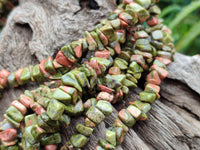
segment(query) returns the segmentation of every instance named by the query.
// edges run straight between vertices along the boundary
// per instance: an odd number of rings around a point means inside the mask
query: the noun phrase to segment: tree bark
[[[0,41],[0,69],[6,69],[12,72],[18,69],[32,64],[32,66],[48,56],[54,56],[61,47],[66,44],[83,37],[85,30],[92,30],[95,25],[116,7],[115,0],[96,0],[99,9],[91,9],[80,5],[79,0],[31,0],[21,0],[19,6],[12,11],[6,25],[1,34]],[[161,99],[156,101],[152,106],[152,110],[148,114],[148,120],[143,122],[139,121],[128,133],[125,140],[122,145],[117,147],[117,149],[132,150],[137,149],[141,150],[156,149],[163,150],[168,149],[185,150],[190,149],[197,150],[200,146],[200,79],[200,58],[198,55],[191,57],[176,53],[174,62],[168,67],[169,73],[169,77],[162,82],[161,89]],[[140,85],[137,89],[131,91],[122,103],[114,105],[114,111],[112,115],[107,118],[104,122],[98,125],[91,136],[90,141],[85,148],[85,150],[91,150],[95,148],[98,139],[105,136],[106,127],[111,126],[119,110],[128,106],[128,102],[133,100],[138,99],[138,94],[142,89]],[[32,83],[27,85],[13,89],[13,87],[4,91],[3,97],[0,101],[0,119],[3,120],[3,114],[13,100],[14,100],[26,89],[35,89],[39,84]],[[83,122],[83,117],[73,118],[69,128],[64,130],[62,134],[62,141],[64,144],[75,131],[74,126],[79,122]]]

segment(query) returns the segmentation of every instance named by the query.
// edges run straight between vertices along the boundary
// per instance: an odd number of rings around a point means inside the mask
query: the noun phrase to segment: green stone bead
[[[120,58],[126,60],[124,61],[129,62],[131,57],[130,56],[130,52],[128,51],[121,51],[120,55],[119,56]]]
[[[118,80],[114,79],[111,75],[107,74],[106,77],[106,83],[107,87],[111,88],[112,89],[118,88],[122,86],[122,85]],[[123,80],[122,79],[122,81],[123,81]]]
[[[111,23],[111,24],[114,29],[120,29],[120,24],[121,26],[120,19],[115,19],[109,22]]]
[[[112,108],[112,104],[111,106],[110,102],[102,100],[99,100],[96,105],[97,108],[101,111],[102,111],[105,116],[109,116],[112,112],[113,111]]]
[[[30,127],[26,127],[24,133],[23,132],[23,137],[27,139],[26,140],[29,142],[27,143],[34,144],[37,142],[37,138],[34,137],[31,132],[33,128],[33,126],[28,126]]]
[[[115,132],[110,130],[106,130],[106,140],[111,144],[115,146],[116,146],[116,133]]]
[[[115,150],[116,149],[115,146],[114,146],[111,144],[110,144],[104,140],[103,139],[99,139],[98,142],[104,149],[109,150]]]
[[[86,112],[86,116],[91,120],[97,124],[100,124],[105,118],[104,114],[99,110],[95,107],[93,106]]]
[[[65,111],[68,115],[73,116],[77,116],[81,114],[84,110],[84,107],[82,101],[80,100],[76,105],[72,105],[70,104],[66,106],[65,107]]]
[[[163,51],[157,51],[157,55],[160,57],[163,57],[171,60],[173,56],[171,53]]]
[[[121,83],[127,87],[130,87],[137,88],[137,84],[136,84],[133,82],[127,79],[123,80],[123,83]]]
[[[109,12],[108,20],[113,20],[118,18],[119,14],[112,12],[110,14]]]
[[[25,116],[24,121],[25,119],[25,127],[28,127],[29,126],[38,124],[38,122],[36,114],[32,114]]]
[[[142,112],[140,118],[140,120],[144,120],[143,121],[148,119],[148,117],[146,113]]]
[[[83,72],[81,72],[77,70],[78,71],[73,72],[73,73],[78,81],[81,87],[84,87],[89,86],[89,82],[87,78],[85,73]]]
[[[153,64],[158,66],[164,69],[167,69],[166,65],[159,61],[160,60],[155,59],[153,63]]]
[[[129,92],[129,88],[128,87],[123,85],[122,88],[122,92],[127,95]]]
[[[44,136],[45,130],[40,127],[36,124],[37,125],[33,125],[31,131],[31,135],[35,138],[33,139],[38,140],[43,134]]]
[[[40,148],[40,143],[38,142],[34,144],[29,143],[28,141],[24,140],[25,141],[21,143],[23,143],[23,148],[26,150],[35,150]]]
[[[52,133],[56,132],[56,131],[55,127],[51,127],[46,123],[44,121],[41,116],[38,115],[37,118],[38,125],[42,128],[48,133]]]
[[[90,118],[85,118],[85,124],[84,125],[91,128],[95,128],[96,124],[89,119]]]
[[[116,118],[113,124],[113,127],[121,127],[125,133],[127,133],[129,129],[119,118]]]
[[[144,8],[138,4],[136,3],[131,3],[133,4],[126,5],[126,7],[125,11],[132,15],[133,16],[135,16],[135,12],[137,15],[138,19],[142,22],[143,22],[148,19],[150,15],[148,11]]]
[[[145,92],[146,91],[142,92],[141,92],[139,97],[141,101],[151,103],[149,104],[153,104],[155,102],[156,98],[157,97],[155,93]]]
[[[151,108],[151,105],[149,103],[145,103],[141,101],[135,101],[134,100],[133,105],[140,109],[143,113],[147,113]]]
[[[106,48],[110,53],[111,56],[114,56],[115,54],[115,53],[114,49],[110,47],[106,47]]]
[[[88,138],[81,134],[75,134],[77,135],[73,135],[70,139],[71,142],[73,146],[77,148],[81,148],[85,146],[89,140]]]
[[[76,126],[76,130],[81,134],[85,136],[90,136],[92,134],[93,130],[92,128],[85,126],[81,124],[77,124]]]
[[[163,46],[163,43],[159,41],[151,41],[151,44],[154,46],[159,50],[161,50]]]
[[[111,61],[107,59],[96,57],[92,57],[90,60],[90,61],[95,60],[97,60],[98,64],[104,65],[106,68],[110,66],[111,65]]]
[[[75,104],[77,102],[78,96],[77,90],[75,88],[64,86],[60,86],[59,88],[71,96],[72,100],[72,103]]]
[[[60,119],[61,120],[59,120],[63,127],[64,126],[66,128],[68,128],[70,123],[70,119],[71,120],[69,116],[65,114],[63,114]]]
[[[97,46],[97,44],[93,37],[91,35],[88,31],[85,31],[85,37],[89,46],[88,47],[89,50],[92,51],[96,50]]]
[[[127,73],[126,75],[126,79],[127,79],[135,83],[136,85],[138,83],[137,79],[132,76],[131,74]]]
[[[44,66],[46,71],[52,74],[55,74],[56,72],[56,71],[53,65],[53,61],[51,60],[46,59],[48,60],[46,61]]]
[[[19,147],[17,146],[12,146],[6,147],[2,145],[0,147],[1,150],[19,150]]]
[[[97,28],[96,31],[96,32],[101,40],[101,41],[105,47],[106,46],[109,44],[107,37],[100,31],[101,30]]]
[[[45,108],[47,108],[47,106],[48,106],[50,101],[52,101],[48,98],[44,97],[39,97],[41,98],[37,98],[37,103],[38,103]]]
[[[141,110],[138,108],[132,105],[129,105],[127,109],[128,112],[137,120],[140,118],[141,114]]]
[[[143,30],[141,31],[137,31],[136,34],[137,39],[142,39],[147,38],[149,35]],[[147,44],[149,44],[149,41],[150,40],[146,39],[144,40],[147,41],[148,41]],[[139,40],[135,41],[137,42]]]
[[[122,127],[113,127],[108,129],[110,129],[110,130],[115,132],[116,133],[116,137],[117,145],[121,145],[122,141],[123,142],[126,132],[125,133]]]
[[[19,85],[18,84],[15,77],[15,73],[11,73],[7,78],[9,86],[11,87],[15,87]]]
[[[97,44],[98,48],[98,50],[103,50],[104,48],[104,46],[99,38],[97,33],[93,31],[90,33],[92,37],[93,37]]]
[[[22,83],[23,84],[27,83],[27,82],[31,81],[31,74],[28,68],[26,67],[25,67],[22,72],[21,77],[20,75],[20,80]]]
[[[43,113],[41,115],[42,120],[50,126],[57,128],[59,127],[59,122],[54,120],[50,120],[52,119],[48,116],[47,112]]]
[[[151,0],[136,0],[136,2],[146,9],[149,8],[150,4],[151,4]]]
[[[8,121],[9,122],[16,128],[19,128],[20,127],[20,123],[14,120],[6,114],[4,114],[4,119],[5,117]]]
[[[168,46],[164,45],[162,48],[163,51],[167,52],[171,52],[173,50]]]
[[[126,76],[123,74],[119,74],[121,75],[111,75],[111,77],[121,83],[123,83],[124,79],[125,81]]]
[[[150,44],[146,44],[148,45],[136,45],[136,49],[137,47],[140,51],[147,52],[152,52],[152,48]]]
[[[135,62],[134,61],[129,65],[129,69],[135,73],[142,73],[143,72],[143,68]]]
[[[149,39],[145,38],[140,38],[142,39],[137,39],[136,43],[136,47],[138,45],[146,45],[150,44]],[[144,30],[144,32],[145,32],[145,31]],[[140,32],[140,34],[141,34],[141,33]],[[139,35],[138,34],[138,36],[139,36]]]
[[[104,26],[100,28],[100,30],[107,38],[109,42],[110,43],[117,40],[117,36],[114,30],[111,25],[107,24],[105,25]]]
[[[160,8],[156,5],[154,5],[149,8],[149,12],[152,14],[159,15],[161,12]]]
[[[87,77],[90,77],[91,75],[91,73],[88,68],[84,67],[79,67],[78,70],[84,72]]]
[[[163,34],[161,30],[157,30],[155,31],[154,31],[151,33],[153,40],[157,40],[162,41],[163,39]]]
[[[47,135],[41,138],[40,142],[42,146],[54,144],[58,144],[61,143],[61,137],[60,133],[53,133],[55,134]]]
[[[83,38],[82,42],[82,46],[83,52],[87,50],[88,48],[88,44],[85,38],[84,40]]]
[[[125,60],[118,58],[117,57],[114,61],[114,65],[112,66],[117,67],[119,67],[121,71],[122,70],[126,70],[128,68],[128,64]]]
[[[70,72],[68,73],[67,73],[64,75],[63,75],[61,79],[64,85],[67,85],[75,87],[77,90],[78,88],[78,91],[82,92],[82,89],[77,80],[74,74]]]
[[[21,122],[24,117],[22,113],[16,108],[14,106],[10,106],[6,111],[6,115],[15,121],[19,123]]]
[[[61,50],[65,56],[66,56],[68,60],[72,62],[76,62],[78,60],[75,58],[75,54],[74,51],[71,46],[70,44],[67,45],[61,48]]]
[[[132,127],[135,123],[136,121],[135,120],[131,115],[126,109],[122,109],[119,113],[118,115],[121,120],[129,127]]]
[[[40,72],[39,64],[35,65],[33,68],[33,73],[32,71],[33,77],[36,81],[40,82],[44,81],[45,78],[44,77],[41,71]]]
[[[47,113],[49,117],[53,120],[59,120],[61,117],[64,111],[65,107],[65,105],[58,101],[53,99],[54,100],[51,100],[47,108]]]
[[[56,89],[53,94],[53,98],[64,103],[65,105],[66,103],[66,105],[71,103],[71,96],[60,89]]]

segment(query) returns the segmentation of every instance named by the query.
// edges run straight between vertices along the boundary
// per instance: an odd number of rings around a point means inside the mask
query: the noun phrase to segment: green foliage
[[[200,0],[160,0],[159,6],[162,8],[162,13],[160,17],[164,18],[165,24],[166,24],[172,29],[177,51],[178,51],[185,54],[192,55],[199,53],[200,53],[200,20],[199,22],[200,16]]]

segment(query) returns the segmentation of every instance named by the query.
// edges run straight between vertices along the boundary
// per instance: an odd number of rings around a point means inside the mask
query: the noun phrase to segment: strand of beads
[[[69,118],[64,112],[72,116],[81,115],[84,109],[82,100],[78,97],[85,94],[83,88],[89,89],[90,95],[95,95],[96,84],[102,90],[97,97],[98,102],[95,102],[95,99],[91,99],[85,103],[85,107],[89,103],[98,105],[91,107],[89,105],[86,113],[85,126],[80,124],[77,125],[77,131],[82,134],[75,135],[75,137],[71,138],[72,147],[82,147],[86,144],[88,140],[85,136],[89,136],[92,132],[95,124],[100,123],[106,115],[108,115],[112,112],[110,108],[109,111],[103,109],[104,107],[111,108],[111,105],[106,96],[113,97],[112,102],[115,103],[128,93],[129,89],[128,87],[136,87],[137,81],[141,76],[141,72],[148,69],[148,65],[154,60],[153,56],[156,56],[156,48],[160,45],[162,51],[158,51],[157,54],[166,57],[171,57],[171,52],[173,48],[173,44],[169,44],[171,40],[170,38],[170,34],[167,29],[163,27],[162,22],[155,19],[147,23],[153,27],[145,28],[145,31],[138,28],[140,30],[134,34],[136,30],[133,26],[137,21],[143,22],[148,19],[151,13],[158,14],[158,8],[152,3],[146,1],[143,8],[141,2],[136,3],[132,3],[132,1],[124,1],[109,17],[109,21],[103,21],[90,33],[86,31],[85,34],[85,38],[65,46],[58,53],[54,62],[51,57],[41,61],[40,65],[36,65],[36,73],[33,73],[32,69],[26,69],[25,71],[29,70],[28,76],[25,72],[25,79],[22,75],[25,69],[18,71],[13,75],[18,85],[19,84],[23,84],[31,80],[34,74],[37,75],[34,80],[40,80],[40,78],[61,79],[60,84],[68,85],[68,87],[62,86],[53,90],[53,95],[45,88],[41,89],[52,96],[38,96],[38,90],[34,91],[34,98],[30,99],[25,95],[21,96],[20,101],[27,109],[34,111],[37,116],[38,124],[25,124],[24,131],[22,127],[22,135],[27,135],[22,137],[22,145],[26,146],[25,149],[31,145],[35,145],[35,149],[45,145],[45,149],[56,148],[56,144],[61,141],[50,140],[55,138],[60,139],[58,133],[48,131],[49,128],[58,128],[58,122],[62,122],[67,126],[69,123]],[[95,57],[91,58],[90,61],[75,68],[74,68],[64,75],[60,75],[59,77],[52,76],[57,68],[61,69],[63,66],[70,68],[77,60],[76,58],[81,57],[82,53],[82,49],[96,50],[97,48],[102,51],[95,51]],[[143,101],[151,100],[155,97],[154,93],[149,92],[149,90],[153,90],[152,86],[148,84],[146,92],[141,94],[141,98]],[[6,113],[8,121],[15,125],[15,128],[20,127],[20,121],[13,116],[9,117]],[[157,71],[160,75],[164,75],[162,68],[160,69],[160,63],[154,61],[154,65],[150,68]],[[128,130],[118,128],[117,131],[118,135]],[[145,120],[147,111],[143,111],[141,119]],[[95,119],[93,114],[95,111],[100,116]],[[163,38],[169,42],[165,42],[166,46],[162,46]],[[109,68],[109,74],[104,77],[104,76]],[[128,120],[129,126],[133,124],[132,122]],[[139,49],[139,50],[132,49],[133,46]],[[119,57],[115,59],[115,52]],[[121,120],[125,120],[122,114]],[[28,134],[31,138],[25,138]],[[105,141],[99,140],[104,144],[105,144]],[[4,75],[4,82],[7,78]],[[152,77],[149,77],[149,80],[153,80]],[[152,36],[148,39],[148,34]],[[63,71],[67,71],[65,67]],[[148,11],[144,8],[149,8]],[[110,68],[111,64],[114,66]],[[24,83],[20,81],[25,81]],[[113,95],[108,94],[113,93]]]

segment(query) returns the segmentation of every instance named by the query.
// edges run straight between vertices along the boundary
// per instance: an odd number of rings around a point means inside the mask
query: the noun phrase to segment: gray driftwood
[[[38,63],[42,59],[49,55],[54,56],[57,51],[64,45],[83,36],[83,31],[92,29],[99,21],[107,16],[108,12],[112,11],[116,7],[115,0],[95,0],[100,8],[96,10],[84,7],[80,7],[79,0],[20,0],[20,6],[14,9],[10,15],[6,26],[1,34],[0,41],[0,69],[4,68],[10,71],[14,71],[19,68]],[[200,62],[200,56],[187,57],[178,53],[175,56],[175,61],[168,67],[170,74],[168,78],[164,80],[161,86],[161,99],[156,101],[148,115],[148,120],[143,122],[138,122],[133,128],[129,130],[128,134],[122,146],[117,147],[117,149],[132,150],[136,149],[141,150],[155,149],[162,150],[168,149],[185,150],[193,149],[196,150],[200,149]],[[143,88],[137,88],[136,90],[132,90],[126,99],[122,103],[115,106],[114,113],[96,128],[85,150],[92,150],[97,144],[97,139],[105,136],[105,127],[109,127],[117,115],[117,111],[127,106],[129,101],[138,99],[138,94]],[[3,119],[3,115],[10,102],[17,98],[25,89],[33,89],[39,85],[34,84],[31,84],[21,87],[4,91],[3,97],[0,101],[0,118]],[[71,126],[67,129],[63,130],[63,144],[74,132],[74,125],[78,122],[82,122],[84,118],[80,117],[72,121]]]

